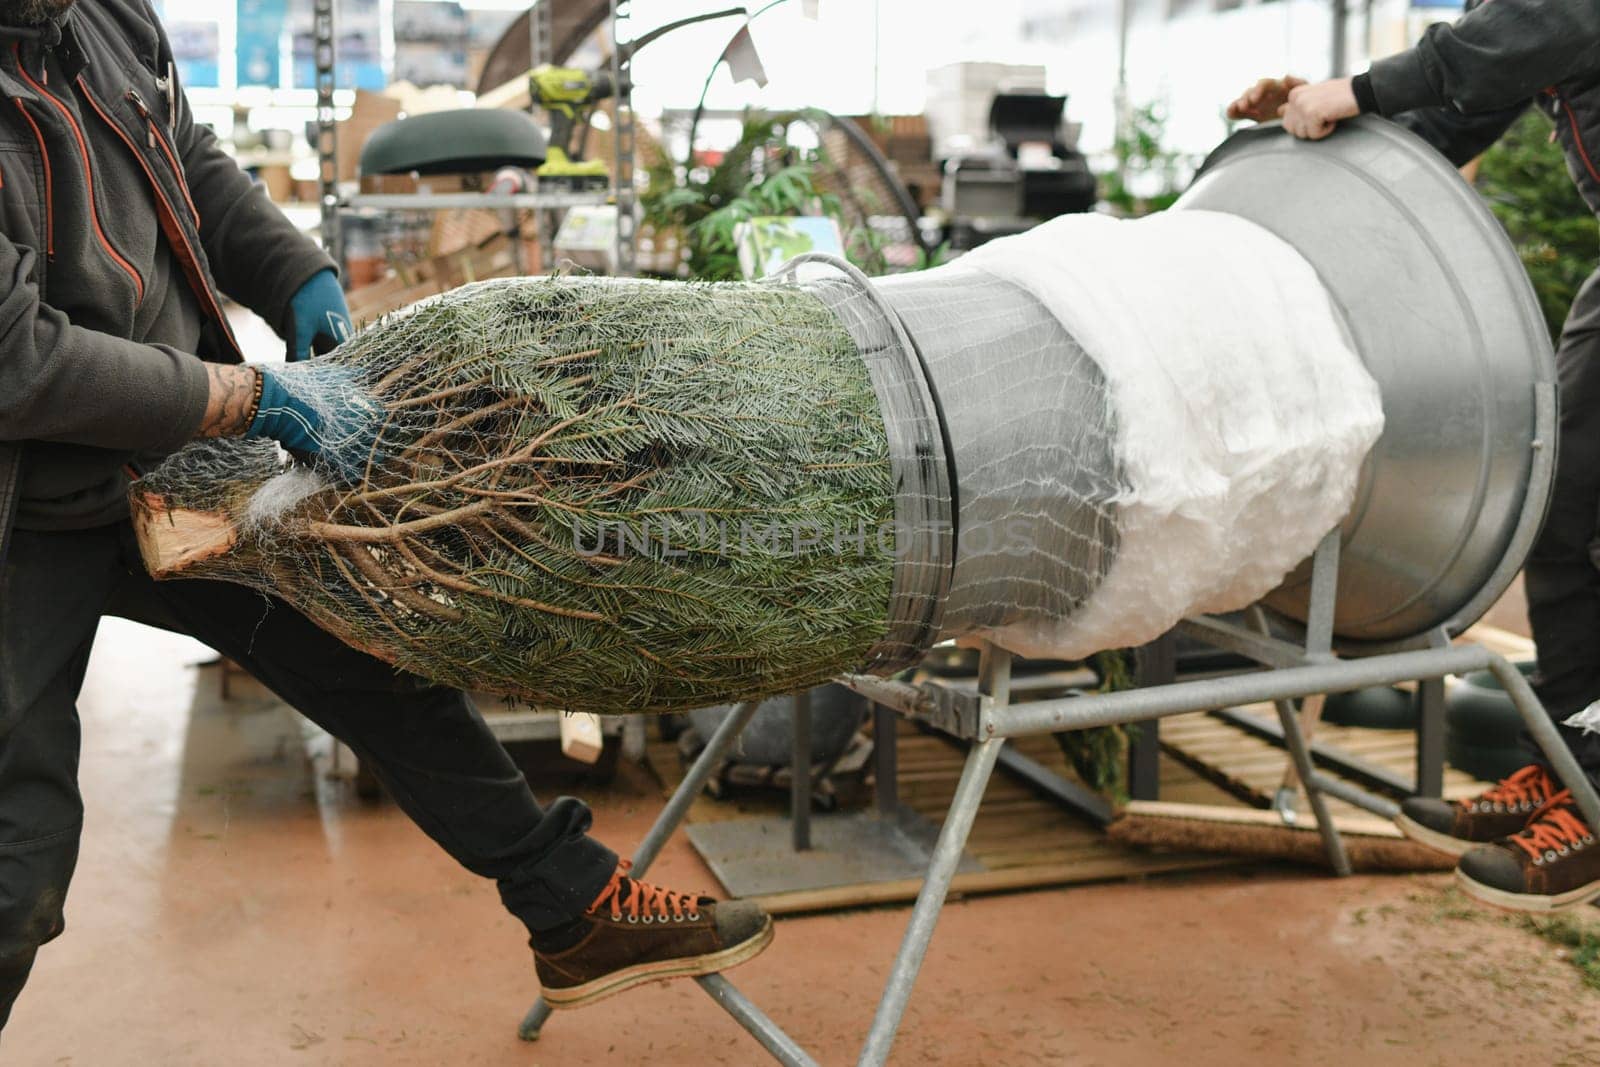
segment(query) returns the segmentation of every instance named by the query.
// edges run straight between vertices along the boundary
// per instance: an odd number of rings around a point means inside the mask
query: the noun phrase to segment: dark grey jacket
[[[203,415],[208,385],[202,361],[237,362],[242,358],[220,307],[223,292],[281,327],[292,295],[313,274],[332,265],[221,150],[211,132],[195,124],[174,74],[170,46],[147,0],[82,0],[57,22],[34,29],[0,27],[0,310],[0,513],[19,502],[20,522],[38,528],[84,527],[115,521],[125,513],[126,464],[135,458],[171,452],[195,434]]]
[[[1368,76],[1380,113],[1397,119],[1435,145],[1459,166],[1490,146],[1530,104],[1545,109],[1554,120],[1572,178],[1590,208],[1600,215],[1600,0],[1489,0],[1472,8],[1455,23],[1431,25],[1415,48],[1373,63]]]

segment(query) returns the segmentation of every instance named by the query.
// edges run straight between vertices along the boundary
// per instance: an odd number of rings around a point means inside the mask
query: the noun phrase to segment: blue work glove
[[[343,290],[333,270],[326,269],[317,273],[300,287],[291,299],[286,327],[283,332],[287,345],[287,360],[293,362],[327,352],[350,337],[353,331],[350,315]]]
[[[365,390],[351,370],[339,364],[320,361],[295,365],[257,367],[262,377],[261,398],[246,437],[273,439],[295,454],[326,463],[347,481],[357,482],[383,461],[378,442],[384,416],[383,409]]]

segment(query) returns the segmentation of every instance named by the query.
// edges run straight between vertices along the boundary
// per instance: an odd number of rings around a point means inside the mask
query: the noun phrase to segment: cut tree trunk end
[[[239,531],[224,512],[169,507],[165,498],[159,494],[135,492],[131,498],[132,519],[137,540],[148,571],[157,580],[179,577],[199,563],[228,552],[238,541]]]

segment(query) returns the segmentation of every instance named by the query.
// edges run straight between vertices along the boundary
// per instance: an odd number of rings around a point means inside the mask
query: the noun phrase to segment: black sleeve
[[[1364,72],[1352,77],[1352,92],[1355,97],[1359,111],[1363,114],[1369,114],[1379,112],[1375,94],[1372,88],[1370,72]]]
[[[1458,167],[1475,158],[1495,143],[1521,116],[1531,104],[1530,100],[1505,109],[1468,115],[1446,108],[1425,108],[1394,116],[1395,122],[1421,137]]]
[[[70,324],[63,313],[41,302],[35,279],[35,253],[0,236],[0,357],[0,441],[46,440],[131,451],[168,452],[193,438],[203,418],[209,389],[207,372],[199,359],[164,346],[144,344]]]
[[[1543,88],[1582,73],[1600,69],[1600,3],[1595,0],[1493,0],[1470,10],[1455,23],[1430,26],[1416,47],[1373,63],[1369,74],[1379,113],[1390,116],[1427,107],[1447,107],[1465,114],[1499,111],[1531,99]]]

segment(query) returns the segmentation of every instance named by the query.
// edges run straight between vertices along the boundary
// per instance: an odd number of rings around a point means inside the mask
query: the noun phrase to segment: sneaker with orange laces
[[[1451,855],[1460,856],[1474,848],[1515,834],[1527,825],[1534,812],[1562,788],[1543,766],[1534,763],[1519,770],[1483,794],[1454,802],[1433,798],[1413,797],[1404,801],[1394,823],[1406,836],[1422,844]]]
[[[556,930],[537,934],[532,938],[537,972],[545,1001],[553,1008],[580,1006],[650,981],[713,974],[747,961],[766,949],[773,937],[773,920],[751,901],[716,902],[712,897],[673,891],[629,878],[630,863],[622,860],[606,886],[580,918]]]
[[[1495,844],[1471,850],[1459,861],[1456,878],[1467,893],[1486,903],[1519,911],[1550,911],[1600,899],[1600,845],[1593,830],[1585,824],[1568,789],[1551,797],[1522,831]]]

